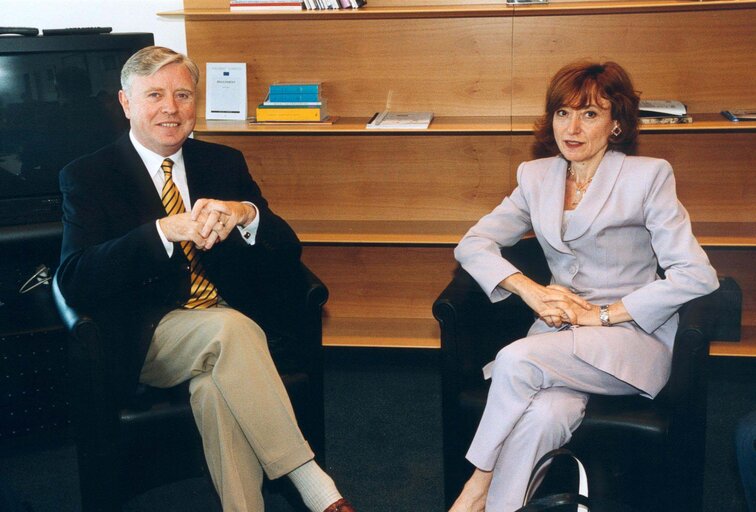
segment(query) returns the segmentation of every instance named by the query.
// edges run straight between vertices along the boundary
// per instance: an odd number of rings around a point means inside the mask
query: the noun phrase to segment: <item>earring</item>
[[[622,132],[622,131],[621,127],[617,124],[618,125],[615,125],[611,132],[611,133],[614,137],[618,137]]]

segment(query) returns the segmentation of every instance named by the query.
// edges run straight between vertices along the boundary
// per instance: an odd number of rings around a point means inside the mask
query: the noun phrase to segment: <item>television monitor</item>
[[[127,129],[128,125],[117,99],[122,65],[137,50],[153,44],[153,35],[148,33],[113,33],[109,34],[22,37],[18,36],[0,36],[0,226],[16,226],[61,221],[61,196],[58,183],[58,173],[67,163],[80,156],[91,152],[114,140]]]

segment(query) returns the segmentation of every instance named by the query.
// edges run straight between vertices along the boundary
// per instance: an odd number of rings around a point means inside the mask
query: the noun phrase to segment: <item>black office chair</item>
[[[82,508],[84,512],[120,511],[123,503],[135,496],[155,487],[207,473],[200,437],[189,404],[188,383],[169,389],[141,386],[128,403],[120,403],[111,392],[100,329],[93,319],[68,307],[55,279],[53,283],[53,293],[57,307],[70,335],[69,356],[69,371],[71,383],[71,415],[77,447]],[[322,332],[322,308],[328,297],[328,290],[318,278],[305,268],[308,284],[306,291],[306,314],[294,321],[301,322],[305,335],[299,340],[269,336],[271,351],[293,405],[301,429],[313,449],[320,464],[324,466],[324,430]],[[287,495],[294,507],[301,507],[301,502],[286,478],[266,483],[266,489]]]
[[[706,407],[706,365],[710,335],[716,313],[717,293],[688,302],[681,310],[669,382],[653,401],[639,396],[620,397],[590,396],[584,421],[569,444],[586,466],[592,495],[607,501],[624,503],[644,512],[700,511],[703,485]],[[486,401],[488,384],[482,377],[481,367],[493,359],[502,346],[524,336],[533,320],[533,312],[515,295],[497,303],[491,303],[471,276],[459,268],[452,281],[433,304],[433,312],[441,327],[443,432],[446,501],[450,506],[474,468],[463,458],[477,427]],[[550,274],[538,241],[530,238],[502,251],[503,255],[530,277],[542,284],[548,284]]]

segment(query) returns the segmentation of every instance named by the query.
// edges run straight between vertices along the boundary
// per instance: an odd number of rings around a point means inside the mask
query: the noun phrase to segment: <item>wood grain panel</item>
[[[395,344],[402,339],[422,339],[421,345],[427,346],[429,339],[438,339],[438,331],[431,310],[433,301],[449,282],[456,264],[451,247],[355,246],[305,246],[303,259],[328,287],[330,292],[324,319],[324,339],[343,344],[364,337]]]
[[[452,247],[421,248],[398,246],[350,246],[346,247],[306,246],[304,250],[304,260],[328,287],[331,293],[328,304],[332,316],[379,318],[432,318],[431,307],[433,301],[451,279],[453,270],[456,266]]]
[[[428,110],[440,115],[510,115],[510,96],[508,88],[510,72],[511,19],[481,18],[454,19],[350,20],[326,21],[314,19],[287,21],[234,20],[230,21],[186,21],[188,53],[204,71],[206,62],[248,62],[248,100],[250,111],[265,98],[268,86],[275,82],[322,81],[323,97],[327,99],[329,113],[340,116],[370,116],[374,112],[389,108],[396,111]],[[204,112],[204,95],[200,93],[199,111]]]
[[[251,172],[276,211],[288,219],[351,220],[476,220],[495,206],[509,190],[509,166],[510,138],[506,136],[461,136],[457,137],[410,135],[269,136],[241,136],[201,137],[205,139],[230,145],[244,151]]]
[[[658,133],[640,135],[639,154],[666,159],[672,164],[677,182],[678,196],[689,212],[693,221],[704,222],[753,222],[756,217],[756,172],[756,133],[678,133],[674,134]]]
[[[372,0],[366,8],[361,8],[361,12],[392,8],[411,8],[417,11],[428,10],[445,6],[450,11],[460,7],[476,7],[486,5],[492,5],[500,10],[512,11],[524,16],[539,15],[548,15],[554,11],[568,12],[574,14],[581,14],[599,11],[624,12],[645,11],[713,10],[743,8],[752,0],[715,0],[711,1],[697,0],[592,0],[550,0],[547,4],[517,5],[504,5],[501,0]],[[184,0],[184,8],[195,10],[228,10],[228,0]],[[444,16],[443,12],[439,12],[438,16]]]
[[[743,325],[741,329],[741,339],[737,342],[711,341],[709,354],[712,356],[729,357],[756,357],[756,326],[752,325]]]
[[[756,273],[753,269],[753,249],[749,248],[706,247],[706,252],[719,276],[730,276],[739,284],[743,295],[743,308],[742,323],[747,325],[756,326]]]
[[[636,13],[572,16],[524,16],[515,18],[513,52],[513,115],[538,115],[543,109],[547,82],[558,69],[567,63],[580,59],[617,61],[631,73],[636,87],[648,99],[678,99],[686,103],[691,112],[716,112],[729,108],[746,108],[753,103],[753,92],[756,88],[756,75],[753,71],[753,52],[756,47],[756,9],[707,12]]]
[[[713,342],[710,348],[710,354],[717,356],[741,356],[756,357],[756,274],[753,270],[753,249],[745,248],[713,247],[707,247],[706,251],[712,264],[717,271],[718,275],[732,277],[740,286],[742,293],[741,340],[737,342]]]

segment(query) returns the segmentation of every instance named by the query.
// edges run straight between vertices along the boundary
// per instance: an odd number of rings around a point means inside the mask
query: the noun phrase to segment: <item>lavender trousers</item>
[[[573,335],[570,329],[540,334],[520,339],[504,347],[486,369],[491,371],[492,380],[485,409],[477,431],[466,456],[471,463],[483,471],[494,471],[486,505],[486,512],[511,512],[522,506],[531,471],[540,457],[549,451],[566,444],[583,419],[589,394],[618,395],[639,394],[638,389],[583,361],[573,354]]]

